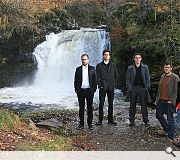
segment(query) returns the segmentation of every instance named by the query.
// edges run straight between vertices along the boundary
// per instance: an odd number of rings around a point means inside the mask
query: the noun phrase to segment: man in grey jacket
[[[129,126],[133,126],[135,125],[134,121],[135,121],[136,107],[137,99],[139,95],[139,100],[141,107],[141,111],[143,119],[143,123],[144,121],[145,125],[149,125],[148,115],[147,104],[148,94],[148,90],[150,87],[150,78],[148,66],[142,63],[142,58],[140,53],[136,53],[134,57],[134,59],[135,63],[129,66],[128,66],[126,78],[126,83],[128,90],[129,95],[130,93],[130,102],[129,119],[130,123]]]
[[[169,140],[172,142],[176,141],[175,140],[175,125],[174,116],[176,102],[178,86],[179,76],[173,73],[172,72],[172,64],[167,62],[164,66],[164,73],[161,77],[158,90],[157,98],[156,117],[159,121],[161,124],[163,128],[163,130],[159,130],[156,132],[160,135],[164,136],[168,136]],[[164,117],[164,114],[168,115],[167,116],[167,121]]]

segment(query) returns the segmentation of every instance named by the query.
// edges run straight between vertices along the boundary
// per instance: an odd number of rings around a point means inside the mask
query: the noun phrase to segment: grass
[[[66,151],[71,150],[71,145],[65,140],[61,139],[58,139],[54,140],[42,141],[35,144],[34,145],[30,144],[21,145],[17,150],[22,151]]]
[[[64,137],[68,137],[77,135],[77,133],[72,133],[71,131],[64,129],[51,127],[47,127],[47,129],[51,131],[56,135],[63,136]]]
[[[6,128],[10,129],[14,127],[14,125],[18,123],[19,121],[19,119],[17,115],[11,111],[10,111],[7,109],[0,109],[0,129],[8,129]]]
[[[70,141],[67,138],[67,134],[66,130],[58,128],[52,128],[54,127],[47,128],[47,131],[43,129],[43,132],[37,131],[33,131],[34,133],[33,135],[32,132],[29,128],[27,124],[22,121],[23,120],[22,116],[21,118],[15,113],[14,112],[7,109],[0,109],[0,129],[3,131],[12,131],[12,135],[10,143],[15,140],[17,141],[17,139],[16,134],[14,137],[14,131],[21,134],[25,134],[25,137],[19,140],[16,144],[16,149],[14,150],[21,151],[43,151],[41,150],[48,151],[63,151],[72,150],[72,146]],[[35,113],[34,115],[33,113],[33,117],[40,116],[41,116],[41,113]],[[42,113],[42,114],[46,116],[47,111]],[[56,111],[53,111],[53,115],[57,113]],[[49,133],[48,129],[52,131],[52,133]],[[6,137],[1,137],[0,135],[0,138],[6,139]],[[50,112],[50,116],[52,114],[51,110]],[[28,115],[31,117],[32,115],[26,114]]]

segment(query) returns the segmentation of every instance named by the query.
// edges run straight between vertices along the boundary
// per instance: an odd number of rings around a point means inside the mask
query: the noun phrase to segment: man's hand
[[[157,99],[154,103],[156,106],[158,102],[158,101]]]
[[[167,103],[171,104],[172,102],[171,101],[167,101]]]

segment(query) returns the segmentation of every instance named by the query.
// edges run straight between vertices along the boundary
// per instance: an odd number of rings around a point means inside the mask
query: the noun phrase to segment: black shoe
[[[95,125],[100,126],[102,125],[102,121],[98,121],[98,123],[97,121]]]
[[[89,127],[88,128],[91,130],[95,129],[94,128],[92,124],[91,124],[87,126]]]
[[[77,130],[81,130],[84,129],[84,125],[79,125],[77,128]]]
[[[145,126],[150,126],[149,122],[145,122]]]
[[[117,125],[117,122],[112,121],[108,121],[108,124]]]
[[[129,126],[135,126],[135,123],[134,122],[130,122]]]

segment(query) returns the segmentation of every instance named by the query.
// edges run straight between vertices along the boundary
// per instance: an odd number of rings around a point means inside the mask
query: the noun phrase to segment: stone
[[[59,122],[57,118],[54,118],[50,119],[42,120],[39,122],[35,124],[39,126],[44,126],[58,128],[64,128],[63,124],[60,122]]]

